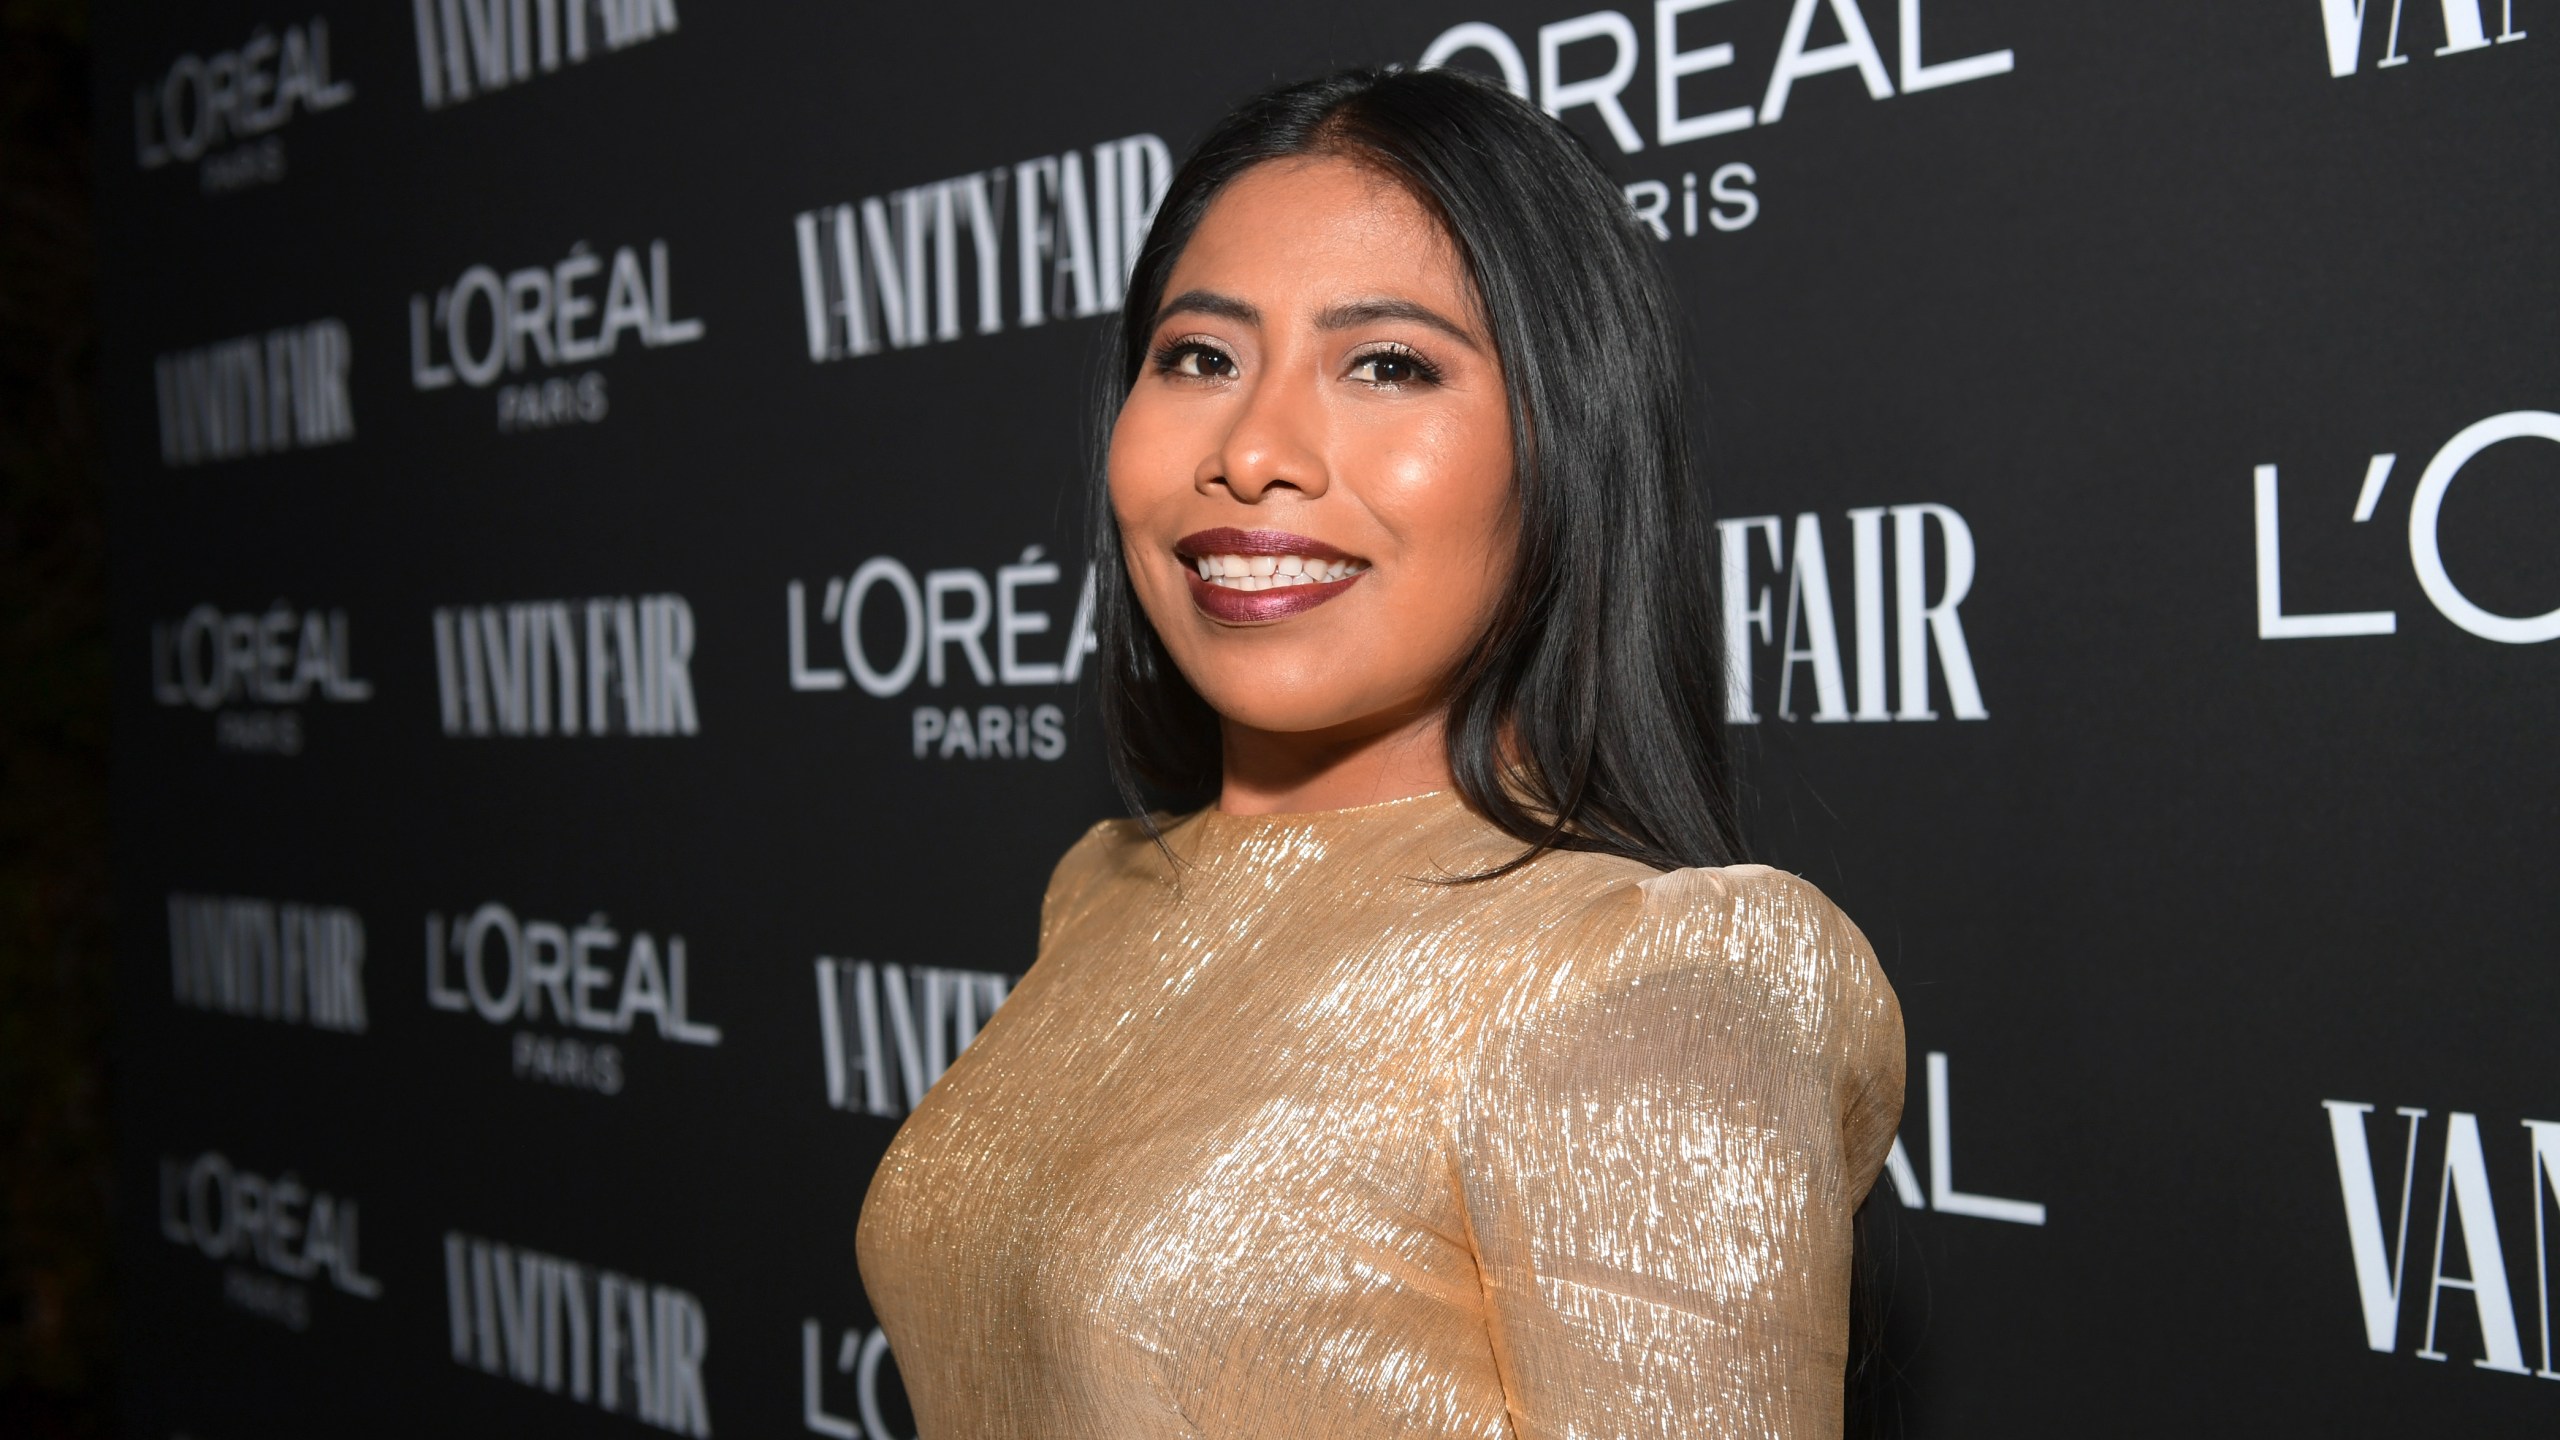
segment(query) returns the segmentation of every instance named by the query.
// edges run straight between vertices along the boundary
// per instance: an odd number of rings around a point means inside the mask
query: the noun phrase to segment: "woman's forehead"
[[[1274,159],[1257,164],[1226,185],[1208,208],[1169,276],[1169,293],[1201,286],[1235,293],[1248,288],[1272,297],[1321,307],[1353,294],[1410,293],[1472,311],[1474,290],[1457,251],[1435,213],[1396,179],[1376,165],[1336,154]]]

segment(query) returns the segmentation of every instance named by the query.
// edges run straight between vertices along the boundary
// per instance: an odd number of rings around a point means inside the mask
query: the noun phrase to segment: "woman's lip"
[[[1275,621],[1297,615],[1344,593],[1368,573],[1365,569],[1331,582],[1297,584],[1256,591],[1245,591],[1214,584],[1187,566],[1182,570],[1196,607],[1211,618],[1233,624],[1249,624]],[[1228,550],[1207,553],[1245,553]]]
[[[1274,556],[1295,555],[1329,561],[1353,561],[1361,558],[1312,538],[1278,530],[1245,530],[1222,527],[1195,532],[1175,542],[1175,553],[1188,561],[1214,555]]]

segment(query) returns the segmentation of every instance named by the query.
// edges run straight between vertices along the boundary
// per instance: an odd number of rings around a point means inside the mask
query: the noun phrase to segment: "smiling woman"
[[[1104,715],[1132,818],[1099,824],[1060,864],[1044,904],[1038,958],[1012,997],[910,1119],[881,1165],[861,1218],[861,1267],[927,1437],[1838,1435],[1846,1354],[1852,1218],[1889,1149],[1903,1093],[1899,1011],[1859,931],[1809,884],[1738,861],[1674,298],[1617,192],[1560,126],[1493,85],[1439,72],[1356,72],[1266,94],[1228,117],[1177,175],[1130,281],[1095,517]],[[1147,791],[1209,804],[1179,818],[1145,809]]]
[[[1129,582],[1176,669],[1221,717],[1222,811],[1330,810],[1446,784],[1445,687],[1479,639],[1514,566],[1518,530],[1506,385],[1494,342],[1457,249],[1428,208],[1375,164],[1344,153],[1265,161],[1227,184],[1164,279],[1171,296],[1146,320],[1146,354],[1113,426],[1108,485]]]
[[[1524,848],[1599,848],[1668,868],[1741,859],[1719,717],[1717,647],[1700,566],[1708,528],[1690,476],[1689,375],[1671,287],[1613,185],[1560,125],[1459,72],[1348,75],[1259,97],[1210,137],[1177,177],[1132,275],[1107,413],[1111,483],[1093,534],[1101,573],[1128,542],[1127,586],[1104,586],[1098,616],[1106,667],[1102,698],[1123,795],[1219,796],[1221,807],[1275,806],[1351,804],[1340,793],[1289,796],[1291,761],[1352,786],[1366,773],[1389,794],[1418,778],[1448,784]],[[1177,616],[1131,523],[1133,503],[1231,457],[1290,468],[1269,505],[1252,469],[1224,478],[1230,499],[1277,513],[1344,479],[1337,523],[1367,523],[1406,539],[1404,604],[1372,595],[1396,623],[1367,630],[1356,652],[1435,691],[1419,703],[1363,709],[1343,694],[1349,727],[1301,725],[1253,736]],[[1498,527],[1435,509],[1469,504],[1502,507]],[[1209,404],[1171,405],[1186,379],[1210,382]],[[1309,388],[1319,353],[1338,368]]]

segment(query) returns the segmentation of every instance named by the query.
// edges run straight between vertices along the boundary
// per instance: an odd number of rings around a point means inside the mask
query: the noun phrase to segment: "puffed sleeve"
[[[1458,1092],[1453,1131],[1457,1179],[1487,1298],[1496,1359],[1520,1440],[1615,1437],[1838,1437],[1841,1429],[1853,1213],[1882,1166],[1900,1116],[1904,1049],[1898,1008],[1862,934],[1811,884],[1761,867],[1676,871],[1624,888],[1555,940],[1564,957],[1492,1019]]]

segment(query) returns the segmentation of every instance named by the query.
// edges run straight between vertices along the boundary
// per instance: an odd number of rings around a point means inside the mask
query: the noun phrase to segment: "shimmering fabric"
[[[1128,821],[1100,824],[1063,859],[1046,894],[1037,964],[897,1136],[868,1193],[858,1238],[862,1273],[928,1440],[1184,1437],[1790,1437],[1839,1434],[1852,1213],[1883,1164],[1901,1108],[1904,1054],[1898,1008],[1861,935],[1812,885],[1760,866],[1660,873],[1621,858],[1555,854],[1496,882],[1433,884],[1506,858],[1519,848],[1445,793],[1351,810],[1264,818],[1202,813],[1169,831],[1175,867]]]

